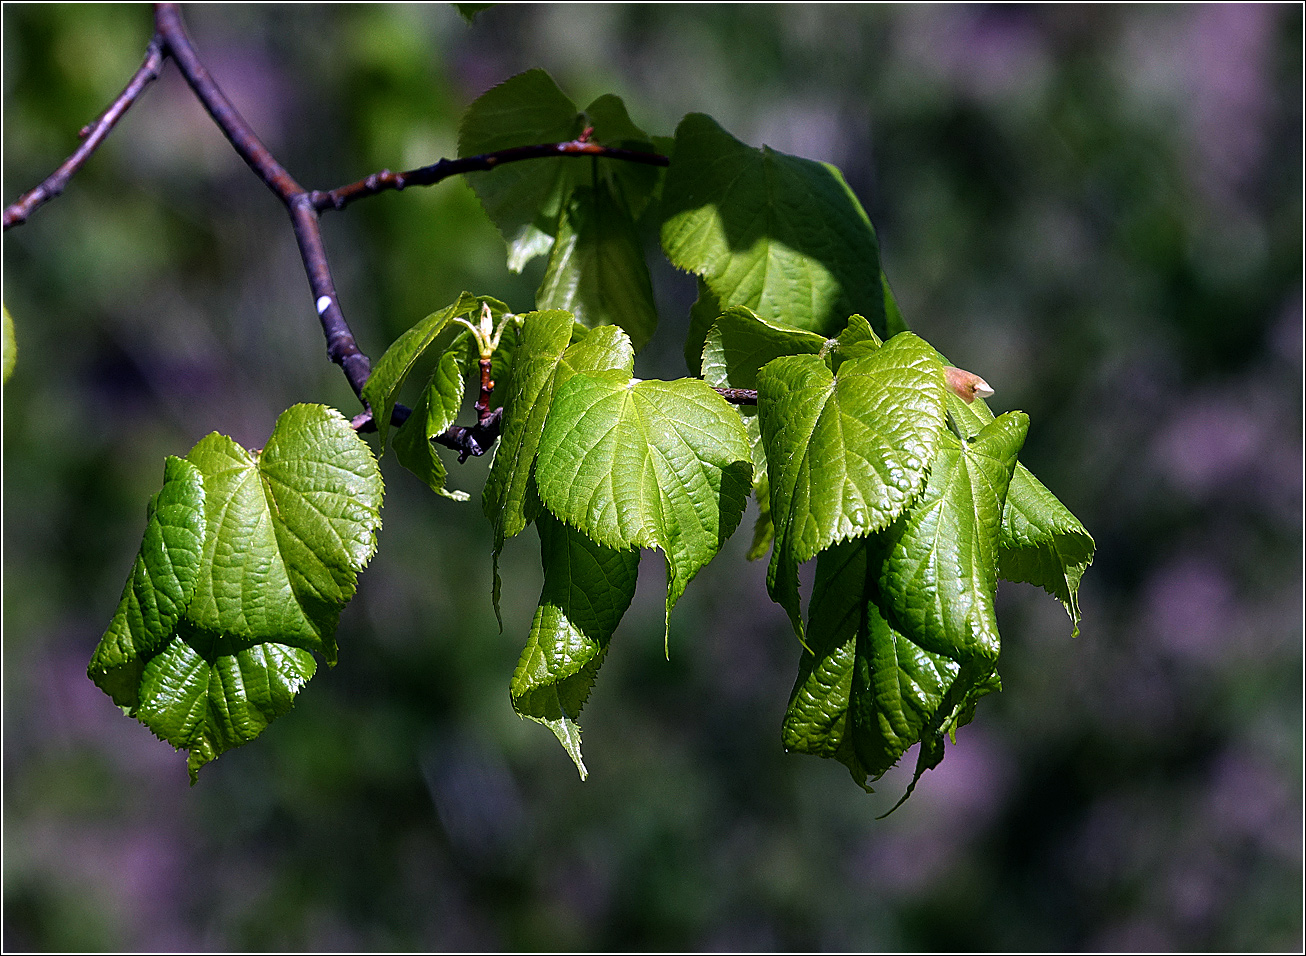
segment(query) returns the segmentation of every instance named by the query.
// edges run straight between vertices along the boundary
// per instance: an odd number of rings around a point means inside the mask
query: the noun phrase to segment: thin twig
[[[97,119],[82,129],[82,143],[61,165],[42,182],[6,208],[3,213],[3,230],[25,222],[36,209],[62,192],[71,178],[97,149],[127,110],[139,97],[146,87],[160,75],[164,58],[161,42],[157,36],[149,42],[143,63],[123,90]]]
[[[442,159],[431,165],[400,173],[384,170],[357,182],[328,191],[316,191],[310,194],[314,207],[319,210],[340,209],[355,200],[390,190],[402,190],[410,186],[432,185],[450,177],[470,172],[487,171],[503,164],[530,159],[565,157],[597,157],[664,167],[669,165],[669,158],[664,155],[603,146],[583,139],[571,141],[514,147],[490,153],[457,159]]]

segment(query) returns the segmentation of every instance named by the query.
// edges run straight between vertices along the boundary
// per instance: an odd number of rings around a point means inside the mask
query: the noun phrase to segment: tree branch
[[[23,223],[38,207],[58,195],[146,87],[160,75],[165,58],[173,61],[211,119],[258,178],[275,194],[287,209],[332,362],[340,366],[359,399],[371,369],[370,359],[360,350],[339,305],[320,228],[319,213],[327,209],[341,209],[357,199],[415,185],[432,185],[456,175],[493,169],[507,163],[549,157],[597,157],[666,167],[670,160],[664,155],[604,146],[589,141],[590,129],[573,141],[515,147],[476,156],[438,162],[399,174],[384,170],[352,184],[326,191],[309,191],[299,184],[269,151],[205,68],[186,30],[178,3],[154,4],[155,34],[148,45],[145,60],[124,90],[95,122],[82,129],[83,144],[44,181],[4,210],[3,229]],[[432,440],[459,452],[460,461],[486,453],[499,435],[502,410],[487,407],[491,387],[487,360],[483,364],[481,394],[476,404],[477,424],[467,427],[454,425]],[[757,395],[744,390],[718,389],[729,402],[755,405]],[[360,431],[375,429],[370,410],[355,417],[352,425]],[[401,425],[411,410],[397,405],[391,421]]]
[[[487,171],[503,164],[530,159],[565,157],[598,157],[665,167],[669,165],[669,158],[663,155],[603,146],[583,139],[573,141],[513,147],[491,153],[457,159],[442,159],[431,165],[400,173],[384,170],[357,182],[328,191],[316,191],[310,194],[314,207],[319,210],[340,209],[357,199],[391,190],[399,191],[410,186],[432,185],[450,177],[470,172]]]
[[[98,148],[116,124],[149,84],[160,76],[164,58],[162,45],[157,34],[148,44],[144,61],[125,88],[96,120],[83,128],[80,133],[83,142],[62,164],[42,182],[6,208],[3,213],[3,229],[7,230],[26,221],[37,208],[60,194],[72,177]]]

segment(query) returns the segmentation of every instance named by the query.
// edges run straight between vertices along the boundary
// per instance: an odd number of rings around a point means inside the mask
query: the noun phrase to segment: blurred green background
[[[662,559],[653,554],[584,715],[586,784],[547,731],[512,714],[507,687],[541,585],[533,531],[506,551],[503,634],[490,607],[490,530],[477,505],[486,462],[454,466],[450,484],[474,492],[464,506],[437,499],[389,457],[381,547],[340,624],[340,665],[317,676],[263,739],[219,759],[189,788],[183,761],[85,679],[85,665],[119,598],[164,461],[215,429],[260,447],[280,410],[300,400],[360,409],[325,350],[284,210],[240,162],[169,66],[64,194],[3,238],[4,298],[18,325],[18,369],[3,391],[3,945],[6,950],[803,949],[852,950],[1298,950],[1302,947],[1302,9],[1295,5],[999,7],[502,5],[467,25],[450,6],[221,5],[185,9],[204,61],[269,147],[304,185],[325,188],[455,154],[458,116],[483,90],[525,68],[546,67],[577,104],[614,91],[648,132],[669,135],[684,112],[707,111],[741,140],[839,164],[878,227],[886,270],[910,324],[943,352],[996,385],[995,409],[1024,408],[1033,420],[1023,459],[1096,535],[1098,558],[1084,579],[1079,639],[1057,602],[1027,585],[1000,589],[1004,683],[903,808],[881,821],[910,776],[895,770],[867,797],[839,765],[781,752],[778,730],[800,653],[784,615],[765,598],[764,566],[744,561],[748,525],[692,585],[671,619],[670,663],[662,658]],[[364,350],[376,359],[398,333],[466,288],[529,310],[540,267],[508,274],[501,241],[462,181],[372,198],[323,220],[341,301]],[[3,5],[3,200],[9,203],[53,169],[139,64],[152,27],[148,5]],[[663,263],[649,237],[662,326],[636,374],[676,377],[694,282]]]

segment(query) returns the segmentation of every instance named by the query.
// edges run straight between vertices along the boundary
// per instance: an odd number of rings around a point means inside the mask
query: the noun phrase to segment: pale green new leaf
[[[444,432],[456,419],[463,399],[466,378],[470,370],[479,368],[470,335],[442,355],[421,397],[409,417],[394,434],[393,446],[400,463],[420,478],[435,492],[456,501],[467,501],[467,492],[448,490],[445,486],[447,471],[430,439]]]
[[[835,167],[764,148],[756,150],[737,140],[704,114],[690,114],[681,121],[663,192],[662,245],[673,265],[701,276],[722,309],[743,304],[763,316],[824,335],[834,335],[849,314],[862,313],[881,337],[887,336],[877,239],[864,210]]]
[[[894,626],[921,648],[962,663],[977,659],[997,663],[999,638],[993,602],[996,589],[998,536],[1007,491],[1029,421],[1022,412],[1008,412],[966,442],[946,433],[942,436],[923,495],[875,542],[884,557],[878,580],[885,613]]]
[[[450,348],[458,337],[471,334],[457,319],[470,320],[474,325],[479,319],[483,306],[489,306],[493,320],[497,324],[508,311],[507,306],[495,299],[463,292],[453,304],[427,316],[394,341],[374,367],[363,389],[362,396],[372,410],[379,438],[379,452],[384,452],[390,420],[400,390],[415,367],[427,352],[438,357]]]
[[[189,752],[187,766],[193,784],[201,767],[228,750],[255,739],[271,721],[290,710],[296,694],[313,675],[317,666],[310,651],[273,642],[238,641],[181,621],[177,635],[145,665],[140,684],[139,705],[134,714],[160,738]]]
[[[170,639],[178,622],[193,597],[205,534],[205,497],[202,475],[187,461],[170,455],[166,460],[164,486],[150,501],[142,544],[115,616],[94,652],[87,675],[120,706],[129,709],[137,705],[140,680],[146,661]]]
[[[835,376],[818,355],[784,356],[769,363],[758,376],[758,409],[767,461],[775,544],[768,573],[768,587],[773,598],[784,607],[801,637],[796,567],[841,540],[867,535],[890,524],[920,493],[945,424],[945,390],[942,369],[927,345],[910,333],[902,333],[869,356],[844,363]]]
[[[583,780],[587,774],[581,757],[579,713],[589,694],[611,636],[633,599],[639,562],[638,549],[616,550],[602,546],[543,512],[536,523],[541,542],[544,585],[527,644],[519,660],[510,690],[516,712],[544,724],[556,735],[576,765]]]
[[[714,556],[740,521],[750,485],[751,457],[741,417],[714,390],[699,380],[639,381],[615,372],[574,375],[556,391],[540,444],[535,478],[542,502],[556,516],[609,548],[660,547],[667,556],[667,615],[691,579]]]
[[[12,317],[5,304],[3,308],[3,343],[2,358],[0,358],[0,368],[2,368],[2,379],[4,383],[8,381],[16,365],[17,351],[15,331]]]
[[[501,434],[483,491],[483,508],[494,529],[494,551],[501,551],[504,541],[523,530],[528,522],[526,511],[528,485],[556,387],[579,371],[621,370],[628,377],[635,357],[629,341],[619,328],[611,326],[596,328],[569,348],[573,327],[572,315],[563,311],[539,311],[522,316],[521,336],[504,402]]]
[[[374,551],[383,491],[381,475],[372,453],[337,410],[315,405],[296,405],[281,414],[263,451],[249,452],[225,436],[214,433],[201,440],[187,456],[204,478],[206,537],[196,587],[185,617],[199,628],[241,640],[278,643],[323,653],[330,664],[336,657],[335,631],[340,611],[354,593],[356,577]]]
[[[153,499],[141,551],[117,614],[92,658],[88,673],[113,699],[163,739],[191,751],[188,764],[193,782],[199,767],[228,749],[250,740],[291,705],[295,694],[314,671],[313,649],[335,662],[335,628],[341,608],[354,592],[356,577],[374,551],[383,491],[381,476],[370,450],[337,411],[316,405],[297,405],[282,413],[264,450],[251,452],[216,432],[198,442],[186,459],[169,458],[163,490]]]
[[[637,352],[652,337],[657,321],[651,282],[643,248],[630,214],[604,183],[594,188],[576,187],[562,213],[546,270],[536,296],[537,309],[568,309],[584,326],[618,325],[628,333]]]
[[[1078,590],[1083,574],[1092,561],[1095,550],[1094,540],[1079,520],[1022,463],[1017,463],[1005,502],[998,552],[998,572],[1002,579],[1033,584],[1042,588],[1061,602],[1071,618],[1074,635],[1078,635],[1080,617]],[[949,411],[963,436],[972,437],[994,420],[994,415],[982,399],[968,405],[959,398],[949,394]]]

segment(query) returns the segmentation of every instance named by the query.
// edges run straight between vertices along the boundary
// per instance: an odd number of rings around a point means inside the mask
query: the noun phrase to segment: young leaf
[[[501,435],[483,491],[483,508],[494,528],[494,553],[501,551],[504,541],[525,529],[528,519],[526,514],[527,488],[556,386],[578,372],[620,369],[628,376],[633,368],[633,353],[628,339],[615,326],[597,328],[568,348],[574,326],[570,313],[554,310],[525,314],[504,407]]]
[[[204,486],[200,471],[187,461],[170,455],[166,460],[164,486],[150,501],[142,544],[115,616],[95,651],[88,667],[88,676],[120,706],[129,709],[138,704],[138,691],[144,663],[170,639],[179,620],[194,594],[205,534]]]
[[[998,574],[1004,580],[1035,584],[1062,602],[1072,620],[1073,634],[1078,635],[1080,615],[1077,591],[1081,578],[1094,557],[1095,542],[1079,520],[1019,461],[1012,477],[1004,508],[998,555]],[[963,437],[972,437],[994,420],[993,414],[982,398],[968,404],[949,393],[949,411]]]
[[[628,332],[636,352],[652,337],[657,321],[650,276],[641,243],[630,215],[605,183],[592,188],[576,187],[562,213],[544,276],[536,296],[537,309],[567,309],[587,328],[613,323]]]
[[[871,355],[843,364],[833,376],[822,357],[807,355],[783,357],[770,362],[758,375],[758,409],[767,461],[775,544],[767,577],[770,594],[787,610],[797,632],[802,634],[797,583],[797,566],[840,540],[863,536],[887,526],[919,495],[945,422],[943,371],[927,345],[909,332],[895,337]]]
[[[363,397],[371,409],[377,429],[379,453],[384,451],[390,421],[399,391],[416,365],[429,350],[439,356],[450,347],[458,337],[468,332],[456,319],[478,319],[483,306],[489,305],[493,319],[497,322],[509,311],[507,306],[495,299],[464,292],[452,305],[427,316],[394,341],[374,367],[363,389]]]
[[[315,668],[311,650],[320,650],[332,664],[336,653],[334,631],[340,610],[354,592],[356,576],[373,553],[383,491],[380,474],[370,450],[338,412],[321,406],[297,405],[281,414],[264,450],[252,453],[216,432],[198,442],[186,459],[169,458],[163,490],[153,499],[141,551],[117,614],[94,654],[87,672],[116,702],[163,739],[188,750],[192,783],[202,764],[258,735],[268,722],[286,711]]]
[[[919,647],[962,663],[978,658],[995,665],[1000,645],[993,603],[997,579],[997,545],[1003,507],[1018,454],[1026,434],[1029,419],[1022,412],[1009,412],[997,419],[970,441],[960,441],[947,432],[941,437],[926,487],[919,500],[875,541],[884,558],[878,581],[884,609],[891,623]]]
[[[442,355],[419,401],[414,407],[410,416],[397,431],[393,439],[393,446],[400,463],[420,478],[435,492],[456,501],[468,500],[466,492],[445,489],[447,471],[431,439],[445,431],[455,421],[463,399],[466,378],[470,370],[478,368],[477,355],[469,337]]]
[[[383,486],[374,456],[339,412],[322,406],[296,405],[281,414],[263,451],[250,453],[227,437],[214,433],[201,440],[187,456],[204,477],[206,536],[195,592],[185,616],[195,626],[239,640],[279,643],[321,652],[331,664],[336,658],[335,629],[340,611],[353,595],[356,577],[375,549]]]
[[[458,156],[468,157],[520,146],[574,140],[583,129],[583,120],[576,108],[544,70],[533,69],[510,78],[485,93],[470,105],[459,126]],[[467,174],[467,178],[509,246],[509,268],[519,272],[530,259],[549,250],[559,212],[582,171],[578,160],[562,158],[505,164],[489,172]]]
[[[660,547],[667,556],[667,615],[697,571],[711,559],[740,522],[752,476],[750,452],[740,415],[701,380],[638,381],[619,371],[591,374],[577,373],[557,389],[541,441],[535,476],[541,500],[554,515],[608,547],[621,550],[633,547]]]
[[[582,779],[588,774],[581,759],[579,713],[589,694],[611,636],[633,599],[639,562],[638,549],[614,550],[596,543],[543,512],[535,524],[540,535],[544,585],[527,644],[519,660],[510,689],[516,713],[544,724],[556,735],[576,765]]]
[[[763,316],[824,335],[833,335],[851,313],[863,314],[881,337],[887,337],[877,241],[868,217],[835,167],[764,148],[757,150],[740,142],[703,114],[689,114],[676,130],[676,145],[663,189],[662,245],[673,265],[701,276],[722,309],[743,304]]]
[[[787,326],[778,321],[765,319],[747,307],[735,306],[724,311],[717,319],[705,339],[702,352],[701,377],[715,387],[756,389],[758,372],[773,359],[786,355],[815,354],[828,344],[826,338],[816,333]]]

